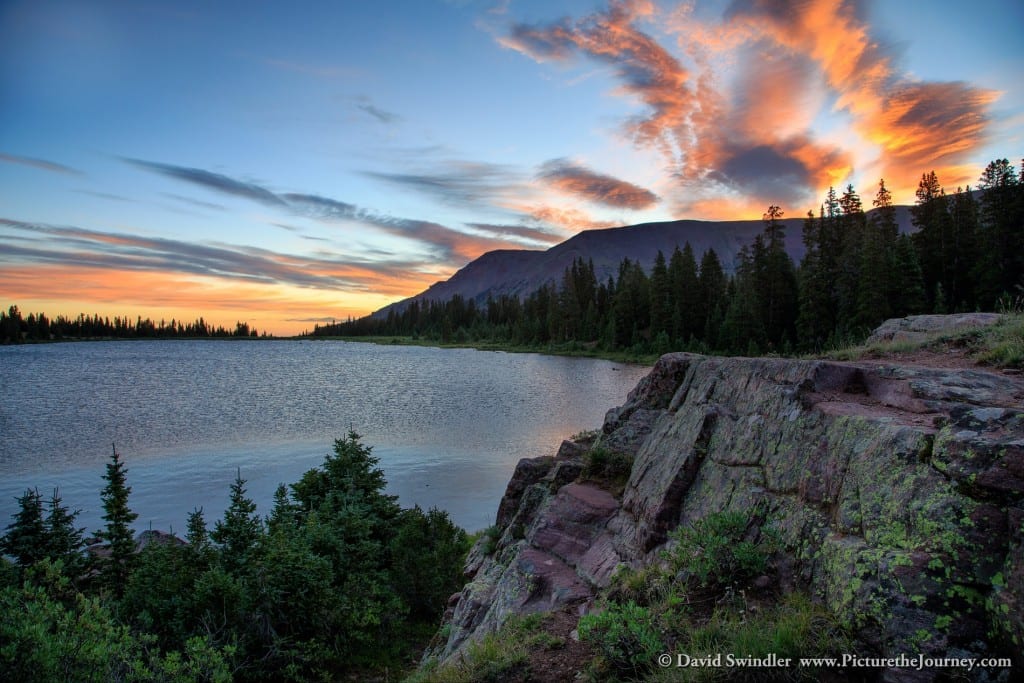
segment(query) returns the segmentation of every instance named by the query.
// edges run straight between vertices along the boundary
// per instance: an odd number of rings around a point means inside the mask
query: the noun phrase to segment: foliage
[[[162,654],[152,646],[153,638],[145,634],[133,634],[127,625],[121,624],[99,599],[73,591],[60,566],[43,559],[36,582],[28,581],[20,588],[10,587],[0,590],[0,668],[9,680],[40,683],[58,680],[89,681],[230,681],[231,675],[225,659],[232,653],[213,647],[202,638],[189,639],[182,650]]]
[[[584,466],[583,475],[588,478],[596,479],[615,484],[623,484],[628,478],[631,472],[633,463],[633,457],[627,453],[606,448],[602,446],[595,446],[587,452],[584,458]]]
[[[128,485],[123,464],[116,452],[106,471],[103,498],[112,557],[102,568],[101,583],[76,585],[63,560],[80,561],[80,533],[56,492],[45,520],[39,494],[31,489],[23,498],[23,510],[9,527],[4,541],[19,565],[4,561],[0,591],[0,667],[18,680],[332,680],[350,674],[390,668],[430,637],[449,595],[462,588],[462,562],[468,549],[468,537],[441,510],[400,509],[395,498],[384,493],[386,482],[370,449],[352,432],[337,441],[321,467],[306,472],[298,483],[279,489],[270,523],[263,523],[239,473],[231,485],[229,506],[210,534],[200,509],[189,514],[188,543],[166,537],[151,538],[137,555],[128,525],[134,516],[127,507]],[[132,540],[127,561],[116,562],[113,544]]]
[[[736,610],[725,607],[716,609],[708,620],[702,623],[689,620],[677,624],[671,633],[678,638],[671,651],[687,653],[694,658],[720,654],[724,657],[767,659],[773,653],[778,660],[789,659],[794,664],[801,658],[827,657],[850,650],[850,640],[829,612],[800,593],[790,593],[777,605],[753,612]],[[774,668],[757,667],[753,668],[737,667],[727,670],[714,667],[686,667],[661,669],[648,679],[654,681],[795,681],[799,680],[816,681],[830,672],[812,666]]]
[[[314,328],[313,336],[381,337],[411,339],[553,353],[626,354],[637,359],[671,350],[748,354],[817,351],[862,338],[884,319],[922,313],[992,310],[1024,286],[1024,180],[1006,159],[992,161],[979,179],[978,188],[964,187],[947,194],[934,171],[922,174],[911,215],[914,232],[900,235],[896,209],[884,180],[880,180],[869,212],[852,185],[839,192],[830,188],[817,214],[808,211],[803,226],[804,257],[797,268],[786,252],[781,207],[772,204],[764,216],[764,231],[738,251],[732,276],[725,275],[719,255],[708,249],[698,261],[690,245],[675,246],[669,259],[659,250],[647,273],[640,264],[624,259],[612,276],[600,281],[593,262],[577,258],[564,272],[560,282],[549,282],[527,296],[503,295],[479,301],[456,296],[447,301],[416,300],[384,317],[370,317]]]
[[[103,529],[96,532],[97,536],[109,545],[110,553],[100,566],[102,584],[115,595],[120,596],[128,579],[129,573],[135,559],[134,554],[136,546],[131,525],[138,515],[130,510],[127,502],[132,488],[127,485],[127,471],[115,447],[112,452],[111,461],[107,464],[103,478],[107,482],[101,493],[101,500],[106,524]]]
[[[727,511],[711,514],[688,525],[680,525],[669,537],[676,544],[664,554],[674,572],[687,571],[701,587],[720,585],[727,581],[742,582],[763,573],[766,569],[769,557],[776,548],[776,538],[769,528],[754,529],[755,539],[750,541],[747,536],[748,527],[757,527],[756,512]]]
[[[30,313],[24,318],[17,306],[12,305],[6,312],[0,310],[0,344],[72,339],[116,338],[120,339],[257,337],[258,331],[247,324],[239,321],[233,331],[220,326],[213,327],[201,317],[190,323],[173,319],[168,322],[162,319],[158,322],[139,316],[135,320],[125,317],[101,317],[97,314],[89,315],[82,313],[75,317],[60,315],[52,319],[44,313]]]
[[[656,616],[651,610],[630,601],[624,604],[612,603],[600,613],[584,615],[579,621],[579,634],[581,639],[594,645],[607,664],[616,674],[635,678],[652,669],[658,654],[666,650],[660,633]]]
[[[557,649],[564,646],[564,641],[551,635],[544,630],[545,615],[532,614],[524,616],[513,616],[497,631],[469,644],[463,654],[439,667],[435,661],[428,662],[407,679],[405,683],[479,683],[518,680],[517,674],[529,681],[528,661],[530,653],[539,649]]]

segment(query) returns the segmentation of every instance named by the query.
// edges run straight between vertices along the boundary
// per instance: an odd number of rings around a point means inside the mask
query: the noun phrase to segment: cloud
[[[725,15],[728,22],[803,57],[814,65],[835,102],[834,108],[849,115],[852,127],[862,138],[879,147],[878,173],[890,179],[890,186],[914,184],[922,172],[937,168],[954,169],[985,141],[990,123],[990,107],[1001,93],[960,82],[920,82],[899,69],[897,50],[876,40],[867,21],[866,3],[858,0],[809,0],[796,11],[786,10],[789,5],[757,0],[735,0]]]
[[[508,36],[499,39],[500,44],[526,54],[538,61],[567,60],[576,52],[610,65],[623,85],[622,92],[637,98],[648,107],[648,115],[629,121],[628,130],[639,143],[656,145],[670,155],[682,144],[676,137],[687,135],[688,121],[695,103],[689,72],[671,53],[650,36],[636,28],[634,22],[653,13],[652,3],[636,0],[613,0],[606,12],[599,12],[574,23],[566,19],[548,26],[514,25]]]
[[[289,193],[277,194],[264,187],[205,170],[136,159],[125,159],[129,164],[220,192],[249,199],[305,217],[329,221],[353,221],[375,227],[388,233],[419,241],[438,251],[437,256],[446,264],[464,263],[492,249],[517,248],[522,244],[504,239],[472,235],[426,220],[400,218],[374,212],[350,203],[319,195],[303,193]],[[496,190],[497,180],[504,173],[499,166],[463,162],[458,165],[460,172],[444,176],[428,176],[372,174],[409,187],[417,187],[453,201],[472,203],[482,201],[482,197]]]
[[[599,174],[563,159],[555,159],[547,162],[541,166],[540,178],[556,189],[567,194],[580,196],[590,201],[618,208],[637,210],[650,208],[660,201],[657,196],[648,190],[628,182],[607,175]]]
[[[643,108],[622,127],[637,146],[659,151],[675,186],[661,193],[675,209],[685,212],[695,207],[726,207],[717,199],[743,197],[739,205],[815,201],[828,186],[842,185],[856,172],[874,180],[884,175],[894,187],[934,167],[956,171],[985,139],[991,122],[989,109],[1000,93],[959,82],[919,82],[898,68],[899,52],[873,37],[864,0],[734,0],[717,20],[688,2],[661,14],[649,1],[611,0],[606,9],[578,18],[563,18],[547,24],[512,24],[497,42],[541,62],[569,63],[580,57],[609,66],[619,85],[614,94],[638,101]],[[819,132],[815,126],[821,115],[847,117],[852,135]],[[573,177],[563,188],[588,187],[579,177]]]
[[[234,179],[224,175],[202,169],[192,168],[136,159],[124,158],[125,162],[143,169],[229,195],[251,199],[272,206],[284,206],[285,202],[273,192],[259,185]]]
[[[479,162],[457,161],[440,162],[439,168],[417,173],[402,173],[364,172],[365,176],[388,183],[399,188],[412,190],[431,197],[447,204],[471,208],[490,207],[497,200],[514,194],[519,190],[525,191],[525,178],[509,166]]]
[[[381,109],[369,102],[356,103],[356,108],[369,115],[381,123],[386,124],[392,124],[400,122],[403,119],[397,114]]]
[[[564,235],[554,234],[548,230],[520,225],[502,225],[479,223],[468,223],[468,227],[502,237],[511,236],[548,244],[556,244],[564,240],[568,236]]]
[[[570,208],[563,208],[546,205],[523,207],[523,211],[527,213],[531,219],[545,225],[551,225],[575,233],[585,230],[606,228],[624,225],[624,222],[596,220],[586,213],[578,209]]]
[[[192,205],[193,206],[201,208],[222,211],[226,210],[225,205],[200,200],[172,193],[164,193],[165,196],[176,201]]]
[[[4,153],[0,153],[0,161],[16,164],[60,174],[71,175],[84,175],[81,171],[62,164],[42,159],[12,155]]]
[[[2,259],[70,267],[194,275],[267,284],[277,283],[322,290],[347,291],[407,291],[409,282],[423,279],[416,272],[429,268],[429,263],[417,261],[382,261],[349,257],[320,258],[282,254],[252,247],[192,243],[169,239],[144,237],[123,233],[96,231],[78,227],[56,226],[0,218],[0,226],[11,231]]]
[[[323,196],[294,193],[283,195],[297,210],[310,217],[330,221],[353,221],[376,227],[391,234],[420,241],[438,250],[437,256],[444,262],[452,264],[463,263],[491,250],[505,248],[521,248],[521,244],[507,240],[477,236],[458,231],[431,221],[394,217],[365,210],[351,204]]]

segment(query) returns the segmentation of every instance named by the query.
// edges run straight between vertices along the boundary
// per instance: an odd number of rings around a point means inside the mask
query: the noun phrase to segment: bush
[[[766,571],[769,556],[775,551],[778,542],[772,529],[755,529],[756,540],[746,540],[748,526],[757,525],[757,510],[753,514],[737,511],[712,513],[688,526],[679,526],[669,537],[677,544],[664,555],[674,572],[688,572],[701,587],[708,588],[724,584],[728,581],[743,582]]]
[[[656,616],[648,609],[630,601],[623,605],[612,603],[602,613],[585,615],[580,620],[578,630],[581,640],[594,645],[606,663],[618,674],[633,677],[640,677],[652,669],[658,654],[666,651],[657,624]]]
[[[589,451],[585,457],[583,475],[589,478],[599,479],[611,482],[625,483],[632,471],[633,457],[626,453],[611,450],[601,446],[596,446]]]

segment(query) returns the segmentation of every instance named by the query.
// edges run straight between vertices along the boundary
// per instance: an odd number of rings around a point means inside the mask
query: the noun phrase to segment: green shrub
[[[659,653],[665,652],[665,646],[662,640],[654,612],[631,601],[624,604],[611,603],[604,612],[582,616],[578,630],[581,640],[594,645],[606,663],[618,674],[630,677],[640,677],[652,669]]]
[[[669,535],[676,545],[664,555],[674,572],[687,571],[699,585],[706,588],[733,582],[742,582],[766,571],[769,557],[774,551],[778,541],[771,529],[757,529],[757,539],[753,541],[744,538],[752,521],[756,524],[757,512],[726,511],[711,514],[687,526],[680,526]]]
[[[611,450],[602,446],[596,446],[587,453],[584,460],[584,476],[589,478],[624,483],[628,478],[632,470],[633,458],[630,454]]]
[[[474,683],[492,681],[521,680],[515,676],[518,671],[525,674],[530,652],[540,649],[555,649],[564,646],[564,641],[544,631],[545,614],[532,614],[525,616],[513,616],[498,631],[467,645],[464,653],[441,666],[434,661],[427,663],[406,679],[406,683]]]

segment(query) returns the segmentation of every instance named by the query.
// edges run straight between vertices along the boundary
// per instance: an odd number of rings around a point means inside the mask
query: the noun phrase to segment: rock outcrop
[[[445,660],[471,640],[497,629],[510,615],[575,606],[582,613],[621,565],[637,567],[657,560],[671,530],[717,511],[765,509],[787,549],[779,565],[782,587],[809,591],[854,631],[859,641],[879,655],[984,656],[1010,649],[1020,653],[1024,630],[1024,377],[980,370],[893,366],[872,363],[707,357],[680,353],[663,356],[621,407],[608,411],[598,446],[634,457],[631,473],[620,499],[581,478],[583,445],[565,445],[561,456],[521,461],[501,505],[490,555],[482,542],[474,550],[466,567],[471,579],[449,612],[449,638],[432,655]],[[934,670],[889,672],[893,680],[932,680]]]
[[[891,319],[879,326],[866,341],[866,344],[885,342],[924,342],[937,334],[950,333],[969,328],[986,327],[997,323],[1005,317],[1001,314],[977,312],[945,315],[917,315]]]

